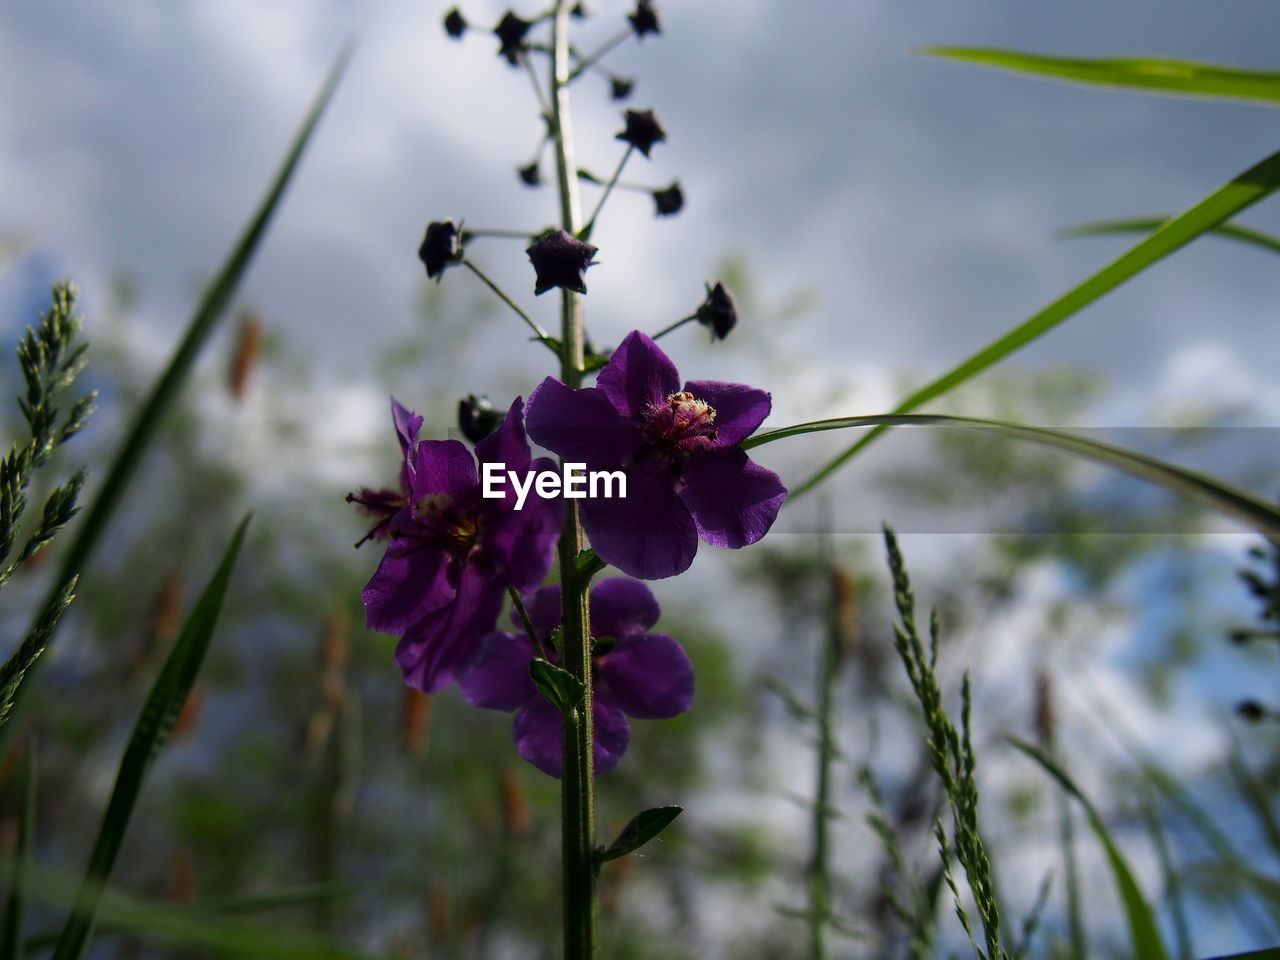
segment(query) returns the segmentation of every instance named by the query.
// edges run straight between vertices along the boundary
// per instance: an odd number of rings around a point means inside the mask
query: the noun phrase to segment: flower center
[[[413,517],[424,537],[436,541],[454,557],[465,558],[476,545],[480,532],[479,518],[473,512],[458,509],[451,497],[443,493],[433,493],[423,497],[413,507]]]
[[[644,413],[646,439],[669,454],[674,455],[712,447],[719,432],[715,426],[716,410],[704,401],[687,392],[669,394],[663,402],[650,404]]]

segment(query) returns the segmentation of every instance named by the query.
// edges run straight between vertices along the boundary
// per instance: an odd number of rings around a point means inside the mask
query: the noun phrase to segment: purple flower
[[[579,504],[583,525],[599,558],[634,577],[657,579],[679,574],[691,565],[699,538],[715,546],[737,548],[756,542],[769,530],[787,493],[776,474],[752,462],[738,444],[754,432],[771,410],[770,394],[749,386],[711,381],[680,382],[675,366],[647,335],[633,331],[614,352],[593,387],[574,390],[550,377],[530,395],[527,423],[530,437],[567,461],[586,463],[588,471],[621,470],[626,479],[626,497],[587,497]]]
[[[533,24],[515,15],[513,11],[508,10],[493,31],[500,41],[499,55],[505,57],[511,66],[519,66],[520,58],[527,48],[526,36]]]
[[[648,0],[639,0],[635,11],[627,16],[638,39],[650,33],[661,34],[660,23],[656,10]]]
[[[418,441],[422,420],[392,400],[393,416],[404,454],[400,494],[374,500],[383,517],[379,527],[392,539],[376,572],[362,593],[368,629],[402,636],[395,655],[409,685],[428,693],[437,692],[465,669],[478,650],[479,640],[496,625],[508,586],[527,591],[539,586],[551,565],[562,517],[562,504],[530,494],[520,511],[510,483],[504,484],[504,498],[482,498],[476,463],[466,446],[458,440]],[[517,397],[499,430],[475,445],[476,458],[521,475],[554,468],[550,459],[532,460],[522,423],[523,402]]]
[[[666,719],[687,711],[692,703],[694,683],[693,668],[681,644],[666,635],[645,633],[656,623],[661,611],[647,586],[624,577],[601,580],[590,592],[595,760],[596,775],[611,771],[626,750],[631,735],[627,715],[639,719]],[[528,666],[537,653],[526,633],[493,632],[484,638],[479,655],[468,672],[458,679],[463,698],[475,706],[514,712],[513,736],[521,757],[553,777],[563,776],[563,723],[560,711],[536,690]],[[560,587],[542,588],[525,601],[535,632],[543,642],[561,622]]]

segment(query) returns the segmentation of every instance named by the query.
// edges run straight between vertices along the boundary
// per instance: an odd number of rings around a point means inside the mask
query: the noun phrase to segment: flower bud
[[[586,293],[584,271],[594,263],[592,258],[599,248],[577,239],[560,228],[544,236],[526,250],[536,272],[535,295],[539,295],[554,287],[558,287],[580,293]]]
[[[715,339],[724,340],[737,323],[737,313],[735,301],[722,283],[717,282],[713,288],[709,287],[706,298],[696,311],[697,321],[711,331]]]
[[[653,144],[666,141],[666,133],[653,110],[640,111],[628,110],[624,112],[625,129],[617,134],[615,139],[627,142],[644,154],[648,159]]]
[[[493,32],[500,40],[499,55],[505,57],[511,66],[518,66],[521,54],[527,49],[525,38],[533,24],[518,17],[512,11],[508,10]]]
[[[443,23],[446,33],[451,37],[457,39],[462,37],[469,25],[457,7],[454,7],[448,11],[444,18]]]
[[[428,223],[424,239],[418,251],[419,258],[423,263],[429,278],[439,278],[447,267],[458,262],[460,252],[457,228],[451,220]]]
[[[534,187],[539,186],[542,182],[538,163],[536,160],[525,167],[518,168],[518,174],[521,182],[528,186]]]
[[[648,0],[638,0],[636,10],[627,16],[638,39],[648,34],[660,34],[661,32],[657,11]]]
[[[610,79],[611,87],[611,99],[615,101],[621,101],[627,99],[633,91],[634,87],[634,82],[632,79],[613,75]]]
[[[676,214],[683,208],[684,200],[682,189],[678,181],[674,181],[671,185],[663,189],[651,191],[658,216],[668,216]]]
[[[472,394],[459,401],[458,412],[459,428],[465,437],[474,445],[493,433],[502,422],[503,415],[492,407],[487,397]]]

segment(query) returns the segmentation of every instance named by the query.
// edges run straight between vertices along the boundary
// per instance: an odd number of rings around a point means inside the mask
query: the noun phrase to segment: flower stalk
[[[587,587],[589,578],[578,570],[578,556],[585,545],[576,502],[567,500],[565,520],[559,547],[563,640],[562,666],[584,685],[583,699],[565,715],[564,727],[564,774],[562,784],[562,827],[564,954],[565,960],[594,960],[597,954],[596,866],[594,856],[594,762],[593,699]],[[573,147],[569,88],[571,72],[568,30],[572,0],[557,0],[553,19],[550,76],[551,123],[562,229],[576,237],[581,215]],[[584,372],[584,335],[580,294],[562,288],[561,381],[573,389],[581,385]]]

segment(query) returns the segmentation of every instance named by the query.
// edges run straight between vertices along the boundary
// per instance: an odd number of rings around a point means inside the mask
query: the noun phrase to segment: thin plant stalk
[[[568,960],[593,960],[597,955],[596,865],[594,851],[594,761],[593,700],[587,588],[589,575],[577,565],[585,541],[575,501],[566,501],[566,516],[558,550],[563,606],[562,620],[563,638],[562,666],[583,684],[584,693],[577,706],[565,712],[564,723],[564,765],[562,787],[562,824],[564,957]],[[561,225],[569,235],[577,235],[581,214],[574,157],[568,84],[571,78],[568,32],[571,0],[557,0],[553,19],[550,84],[553,135]],[[581,386],[584,371],[584,336],[581,299],[575,292],[562,289],[561,380],[572,389]]]
[[[838,576],[830,559],[827,537],[822,536],[820,552],[825,566],[830,572],[830,593],[818,661],[816,713],[817,743],[815,770],[815,795],[812,810],[810,855],[808,864],[810,960],[824,960],[828,957],[827,938],[828,919],[831,912],[831,882],[829,860],[829,823],[831,808],[831,766],[836,752],[834,741],[834,699],[835,685],[840,666],[841,639]]]

